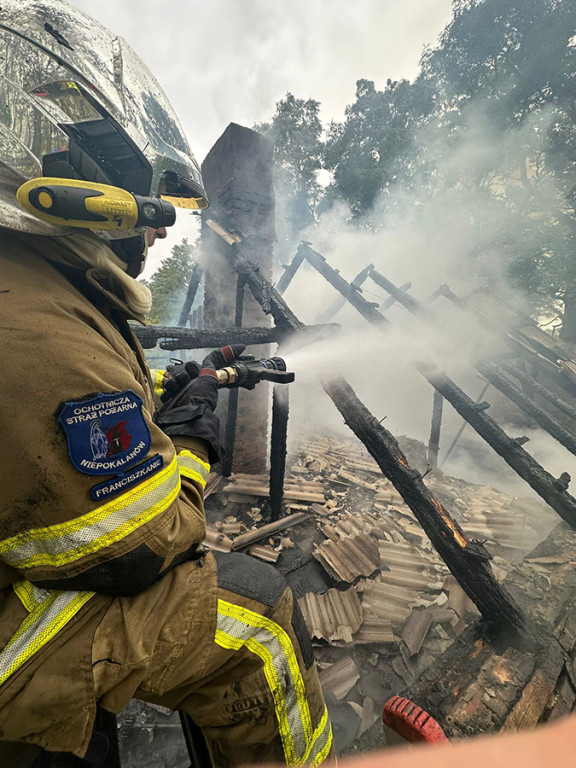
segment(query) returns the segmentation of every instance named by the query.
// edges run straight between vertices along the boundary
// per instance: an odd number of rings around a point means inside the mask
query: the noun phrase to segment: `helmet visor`
[[[204,195],[204,190],[196,181],[182,176],[176,172],[172,171],[166,171],[160,178],[158,186],[157,193],[160,198],[169,202],[178,207],[193,210],[202,210],[208,207],[209,204]]]

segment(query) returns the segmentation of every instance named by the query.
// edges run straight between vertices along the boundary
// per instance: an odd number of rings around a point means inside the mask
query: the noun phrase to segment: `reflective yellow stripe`
[[[48,642],[67,624],[95,593],[91,592],[50,591],[47,597],[29,613],[20,626],[18,630],[5,647],[0,653],[0,685]]]
[[[154,400],[156,407],[160,407],[162,404],[161,397],[164,392],[163,382],[165,375],[165,370],[151,369],[150,373],[154,380],[153,388]]]
[[[50,594],[49,590],[39,588],[28,581],[18,581],[13,584],[14,591],[28,612],[32,611],[46,599]]]
[[[219,600],[215,642],[222,647],[235,651],[244,646],[262,660],[264,673],[273,697],[285,758],[288,765],[301,765],[309,761],[314,765],[320,765],[329,753],[333,735],[326,710],[317,730],[313,731],[304,684],[291,640],[284,629],[270,619],[244,608]]]
[[[122,539],[166,510],[177,497],[180,490],[180,479],[176,456],[168,466],[112,501],[84,515],[69,521],[44,528],[30,530],[0,542],[0,559],[15,568],[24,569],[42,565],[55,567],[70,563]]]
[[[178,453],[178,463],[180,474],[200,484],[204,490],[210,470],[210,465],[199,458],[188,450],[184,450]]]

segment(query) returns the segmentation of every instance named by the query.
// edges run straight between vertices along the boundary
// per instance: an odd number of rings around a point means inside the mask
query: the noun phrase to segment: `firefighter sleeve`
[[[114,595],[129,595],[143,590],[168,569],[192,557],[205,532],[202,494],[210,468],[204,442],[190,438],[174,438],[174,442],[153,423],[152,389],[135,353],[115,325],[104,317],[79,294],[62,287],[66,300],[59,300],[58,291],[42,292],[40,285],[35,302],[8,333],[2,334],[5,388],[12,402],[4,402],[0,418],[4,483],[0,495],[1,502],[0,559],[24,581],[49,590],[87,590]]]

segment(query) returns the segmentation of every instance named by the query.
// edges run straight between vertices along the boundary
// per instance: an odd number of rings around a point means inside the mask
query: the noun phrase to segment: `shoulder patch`
[[[135,468],[91,488],[90,492],[91,496],[94,501],[101,501],[119,493],[126,491],[133,486],[140,483],[145,479],[158,471],[163,467],[164,463],[163,457],[159,454],[155,454],[152,458],[139,465]]]
[[[109,475],[121,473],[147,456],[151,443],[150,432],[142,411],[143,400],[131,390],[121,392],[98,395],[89,400],[66,402],[58,415],[58,419],[66,435],[70,460],[77,470],[88,475]]]

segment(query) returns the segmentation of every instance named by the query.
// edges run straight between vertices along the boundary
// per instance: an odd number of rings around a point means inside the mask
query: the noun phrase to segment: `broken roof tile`
[[[317,547],[313,555],[336,580],[352,583],[360,576],[369,577],[380,566],[380,557],[376,542],[364,533],[354,537],[349,537],[336,541],[327,540]]]
[[[265,545],[254,544],[248,548],[249,554],[267,562],[275,562],[279,559],[280,552],[275,550],[270,547]]]
[[[420,650],[432,623],[433,617],[431,611],[421,610],[413,610],[405,623],[401,634],[401,638],[405,645],[408,651],[409,657],[417,654]]]
[[[309,592],[298,601],[311,637],[331,641],[340,640],[346,643],[352,643],[352,636],[358,629],[362,621],[363,615],[360,600],[355,590],[351,589],[342,592],[335,589],[330,589],[326,593],[319,595]]]
[[[341,699],[345,697],[354,686],[360,677],[359,672],[353,659],[348,657],[320,671],[319,676],[322,687],[325,692],[332,692],[337,698]]]
[[[393,643],[397,641],[393,631],[391,623],[381,619],[373,619],[363,622],[359,630],[354,636],[354,644],[378,644]]]

